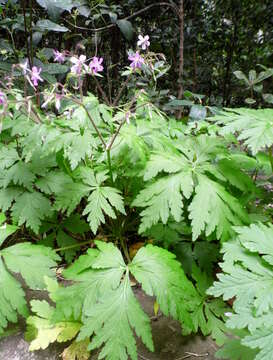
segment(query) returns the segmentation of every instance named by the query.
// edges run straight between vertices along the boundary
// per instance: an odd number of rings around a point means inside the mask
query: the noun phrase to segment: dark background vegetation
[[[108,95],[112,97],[117,93],[122,79],[120,75],[122,69],[128,65],[128,50],[135,48],[138,33],[149,34],[151,41],[151,50],[157,53],[163,53],[170,67],[168,75],[158,80],[158,88],[162,91],[156,95],[164,102],[173,95],[181,99],[185,90],[206,95],[206,103],[212,105],[236,106],[244,104],[244,100],[248,96],[245,84],[236,78],[232,72],[240,70],[248,75],[249,70],[263,71],[272,66],[273,58],[273,2],[269,0],[218,0],[150,1],[130,0],[110,1],[96,0],[76,1],[24,0],[20,1],[0,0],[1,7],[0,14],[0,68],[4,75],[7,70],[8,63],[15,63],[28,56],[30,63],[40,60],[44,65],[53,61],[50,49],[68,50],[74,53],[85,53],[89,58],[97,54],[103,57],[106,71],[102,81]],[[270,79],[263,82],[262,93],[272,93],[272,85]],[[84,85],[86,90],[95,91],[95,85],[88,79]],[[257,91],[257,96],[260,100],[254,106],[262,104],[263,99]],[[45,20],[49,20],[58,25],[41,23]],[[64,76],[57,73],[58,77]]]

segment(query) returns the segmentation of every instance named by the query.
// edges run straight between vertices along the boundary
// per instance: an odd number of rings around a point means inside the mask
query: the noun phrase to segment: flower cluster
[[[60,52],[57,50],[53,50],[54,57],[54,61],[62,64],[63,63],[65,62],[66,58],[64,52]]]
[[[89,67],[91,74],[97,74],[99,72],[103,71],[104,68],[102,64],[103,60],[103,58],[93,57],[92,61],[90,62]]]
[[[102,64],[103,62],[103,58],[93,57],[90,62],[89,65],[86,64],[87,60],[85,55],[80,55],[80,57],[71,57],[70,60],[74,65],[71,68],[71,72],[74,74],[78,75],[82,74],[83,70],[86,73],[90,74],[95,75],[100,72],[102,72],[104,68]]]
[[[133,70],[138,69],[140,69],[145,62],[144,58],[140,55],[139,51],[137,51],[133,54],[130,54],[128,58],[129,61],[131,61],[130,66]],[[145,36],[139,35],[137,45],[143,49],[141,50],[147,50],[150,45],[149,37],[150,36],[146,35]]]
[[[31,80],[35,88],[36,87],[38,86],[38,81],[44,82],[43,81],[43,80],[40,76],[40,74],[42,70],[42,68],[39,68],[35,66],[33,66],[31,72]]]
[[[43,82],[44,80],[41,78],[40,73],[42,72],[42,68],[41,67],[33,66],[30,70],[29,66],[28,61],[27,59],[25,62],[19,65],[24,75],[32,87],[36,88],[38,86],[39,82]]]
[[[128,58],[129,60],[130,61],[131,61],[130,67],[133,69],[141,68],[142,64],[144,64],[144,58],[140,55],[138,51],[135,54],[131,55],[130,54]]]

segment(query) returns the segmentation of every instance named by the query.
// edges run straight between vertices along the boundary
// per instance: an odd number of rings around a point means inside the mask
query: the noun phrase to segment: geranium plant
[[[70,65],[67,81],[47,87],[41,68],[24,63],[15,67],[7,86],[1,90],[0,97],[2,131],[0,137],[0,206],[4,225],[0,228],[2,272],[0,283],[0,299],[3,306],[0,311],[0,329],[4,329],[9,321],[16,321],[16,313],[27,316],[24,293],[9,272],[20,272],[30,287],[46,287],[55,306],[43,301],[32,301],[27,334],[31,350],[47,347],[52,342],[74,340],[64,353],[81,351],[85,353],[97,348],[101,349],[100,358],[112,359],[137,359],[136,334],[150,350],[154,350],[149,316],[143,311],[134,294],[134,278],[146,294],[154,297],[163,314],[178,320],[181,324],[183,334],[195,333],[200,329],[205,336],[211,334],[219,346],[227,342],[225,321],[231,310],[223,300],[213,298],[205,292],[212,284],[220,246],[234,237],[239,230],[262,218],[258,208],[253,207],[260,191],[248,170],[256,169],[257,161],[252,156],[231,145],[234,138],[228,137],[219,114],[216,125],[205,122],[203,128],[190,124],[186,126],[170,118],[156,107],[143,89],[135,90],[131,100],[123,103],[122,96],[128,80],[121,87],[115,100],[109,99],[99,83],[105,67],[102,57],[71,54],[60,50],[54,50],[54,61]],[[124,74],[130,78],[148,70],[154,79],[156,71],[152,61],[159,55],[147,51],[150,44],[148,36],[139,36],[138,51],[128,53],[130,63]],[[61,274],[69,283],[59,284],[52,279],[52,270],[60,258],[57,253],[69,264]],[[92,94],[84,92],[83,84],[87,76],[92,78],[105,103]],[[26,84],[23,91],[16,89],[14,73],[19,71]],[[41,270],[35,273],[29,271],[29,261],[39,264]],[[142,239],[142,245],[136,254],[131,251],[132,245]],[[9,287],[16,287],[17,302],[13,302]],[[186,248],[190,254],[187,264],[178,259],[185,258]],[[271,140],[261,145],[272,146]],[[242,158],[250,167],[243,166]]]

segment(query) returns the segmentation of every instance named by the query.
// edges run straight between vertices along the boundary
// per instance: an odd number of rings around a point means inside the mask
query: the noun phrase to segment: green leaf
[[[35,176],[31,170],[31,165],[24,162],[19,161],[14,165],[7,170],[6,169],[5,176],[4,187],[7,187],[12,181],[16,186],[16,184],[25,186],[27,188],[31,188],[33,182],[35,178]]]
[[[3,146],[4,147],[0,148],[0,169],[3,169],[8,168],[14,164],[15,162],[19,160],[19,157],[17,152],[15,148]]]
[[[189,115],[189,116],[191,119],[197,121],[206,119],[207,111],[206,107],[199,105],[193,105],[191,108]]]
[[[235,360],[254,360],[257,353],[257,351],[250,348],[241,344],[241,340],[239,339],[230,339],[221,349],[216,352],[215,356],[220,359]]]
[[[175,173],[179,171],[183,171],[187,172],[189,169],[189,165],[187,161],[182,157],[176,154],[171,154],[167,153],[163,154],[160,152],[153,152],[146,166],[144,177],[145,181],[149,180],[153,178],[161,172],[171,173]],[[193,189],[189,189],[189,195],[186,197],[189,197]]]
[[[57,266],[56,262],[59,258],[52,249],[27,243],[21,243],[4,249],[0,253],[0,333],[2,333],[4,328],[8,325],[8,321],[13,322],[17,322],[17,313],[25,317],[28,315],[28,312],[25,299],[25,294],[20,284],[7,270],[21,275],[31,289],[41,289],[45,287],[44,276],[55,276],[51,268]]]
[[[198,298],[197,294],[192,284],[187,278],[184,273],[179,262],[175,260],[175,255],[165,250],[155,246],[147,245],[146,247],[142,247],[137,253],[129,267],[130,270],[138,282],[140,282],[145,293],[151,296],[156,296],[156,300],[160,307],[160,308],[164,315],[172,317],[179,320],[186,331],[194,330],[191,317],[191,311],[193,311],[196,305],[195,302]]]
[[[2,213],[0,213],[0,247],[6,239],[15,232],[16,232],[18,228],[16,225],[12,225],[8,224],[5,222],[6,218],[4,214]]]
[[[126,215],[123,203],[123,199],[118,190],[114,188],[110,187],[99,187],[91,193],[88,199],[88,204],[84,210],[83,215],[88,215],[88,219],[91,229],[94,234],[96,233],[98,228],[101,223],[105,223],[105,218],[104,213],[110,217],[116,220],[116,215],[113,208]]]
[[[81,219],[81,218],[80,214],[74,214],[64,220],[62,224],[64,228],[70,231],[71,233],[76,234],[82,234],[89,231],[90,229],[88,225],[85,220]]]
[[[273,295],[273,285],[272,281],[273,275],[273,270],[270,266],[271,261],[270,250],[265,250],[268,241],[266,237],[272,235],[272,227],[267,227],[259,225],[253,225],[248,228],[244,227],[236,227],[235,230],[239,234],[236,242],[226,243],[223,249],[225,253],[222,267],[225,272],[217,275],[218,279],[208,291],[208,293],[215,296],[219,296],[223,295],[224,301],[230,298],[237,297],[234,306],[235,314],[230,316],[228,322],[229,326],[239,328],[247,326],[251,331],[257,327],[270,323],[272,321]],[[254,254],[249,251],[248,248],[252,251],[261,251],[261,254],[268,258],[269,264],[264,261],[259,254]],[[257,233],[261,235],[261,247],[260,244],[260,238],[256,238]],[[253,229],[253,235],[249,232]],[[238,318],[237,314],[241,315]]]
[[[227,332],[227,328],[224,322],[225,318],[225,314],[228,310],[228,308],[222,300],[218,299],[212,300],[206,295],[206,291],[212,283],[213,279],[209,277],[206,273],[202,273],[200,269],[195,265],[193,267],[192,276],[196,282],[196,287],[199,293],[200,297],[200,301],[199,305],[195,310],[192,316],[195,327],[195,332],[199,327],[204,336],[210,335],[216,341],[217,345],[223,345],[227,340],[226,334]]]
[[[16,200],[22,192],[23,191],[19,188],[13,187],[7,187],[9,188],[1,189],[0,192],[0,207],[4,212],[8,210],[11,206],[14,200]]]
[[[115,209],[122,213],[126,215],[123,203],[123,199],[121,195],[119,190],[115,188],[106,186],[102,186],[102,184],[107,178],[106,172],[102,172],[95,174],[89,167],[82,167],[80,170],[81,177],[84,183],[88,185],[91,192],[88,198],[88,203],[86,207],[83,212],[83,216],[88,214],[88,219],[91,229],[95,235],[98,228],[101,223],[105,223],[105,218],[104,213],[110,217],[114,219],[116,218]]]
[[[69,67],[65,65],[59,64],[43,64],[42,69],[44,74],[44,72],[45,72],[49,74],[54,75],[63,74],[69,71]]]
[[[137,360],[137,348],[134,333],[142,339],[143,343],[147,346],[150,351],[154,350],[151,333],[149,318],[143,311],[140,306],[132,291],[130,284],[129,276],[127,274],[119,287],[114,290],[110,290],[107,295],[103,297],[99,303],[88,309],[87,314],[88,318],[81,330],[78,339],[82,340],[94,334],[89,349],[90,350],[103,346],[99,356],[101,359],[114,360],[127,359],[129,355],[132,360]]]
[[[235,227],[236,232],[238,233],[238,239],[242,244],[247,249],[252,252],[257,252],[261,254],[263,259],[271,265],[273,265],[273,225],[271,224],[266,225],[259,223],[261,224],[252,224],[248,227]]]
[[[254,83],[257,77],[257,74],[255,70],[250,70],[249,73],[249,81],[252,85]]]
[[[238,302],[241,306],[245,303],[245,307],[249,302],[253,302],[256,298],[255,304],[256,303],[257,312],[261,314],[264,311],[268,311],[269,307],[273,306],[273,295],[272,297],[273,287],[272,283],[273,271],[264,268],[264,274],[256,274],[235,265],[234,268],[230,275],[224,274],[220,274],[217,276],[219,281],[214,283],[213,287],[209,289],[208,293],[215,296],[219,296],[223,295],[224,300],[230,299],[236,296]]]
[[[273,327],[269,327],[271,328],[266,328],[257,330],[257,331],[250,335],[245,337],[242,341],[242,344],[249,347],[253,349],[259,348],[261,350],[255,358],[255,360],[270,360],[272,359],[273,337]]]
[[[0,334],[2,334],[4,329],[8,324],[10,322],[17,323],[17,313],[25,317],[26,317],[28,313],[26,301],[24,292],[19,282],[12,277],[7,270],[5,266],[1,257],[0,258],[0,312]]]
[[[210,274],[213,267],[215,266],[214,263],[216,263],[218,258],[219,258],[219,249],[217,245],[218,244],[203,242],[204,241],[200,241],[195,243],[194,250],[194,254],[199,266],[201,270],[205,270],[208,274]]]
[[[55,272],[51,269],[57,266],[56,261],[60,259],[58,255],[50,248],[38,245],[34,245],[29,243],[20,243],[7,248],[1,251],[2,256],[4,257],[5,263],[8,269],[15,273],[20,273],[26,282],[29,287],[33,289],[43,289],[45,285],[44,282],[44,276],[53,277]]]
[[[142,220],[139,229],[140,234],[161,220],[163,224],[166,224],[171,214],[177,222],[181,221],[182,216],[183,202],[181,191],[183,191],[185,196],[188,196],[192,190],[193,183],[192,178],[191,171],[187,171],[165,177],[149,185],[143,190],[138,195],[132,204],[134,206],[147,207],[141,213]]]
[[[58,232],[56,238],[58,246],[61,248],[77,244],[77,241],[73,238],[65,233],[65,232],[61,230],[59,231]],[[61,255],[64,255],[64,257],[67,263],[70,264],[74,258],[76,254],[78,249],[76,248],[71,248],[73,249],[69,249],[61,251]]]
[[[73,186],[73,180],[68,175],[61,171],[50,171],[43,177],[37,180],[35,184],[41,191],[48,195],[61,193],[66,186]]]
[[[66,211],[69,216],[74,210],[84,196],[88,195],[88,190],[89,190],[88,186],[85,185],[81,183],[77,183],[75,182],[71,184],[65,184],[61,191],[56,195],[56,199],[55,206],[56,210]]]
[[[236,164],[233,160],[233,158],[230,159],[232,160],[226,159],[221,159],[218,163],[218,167],[220,171],[225,177],[228,181],[231,184],[243,192],[247,192],[252,190],[252,193],[256,191],[254,184],[251,178],[245,173],[240,170],[240,166]],[[245,159],[240,159],[243,160]]]
[[[242,71],[238,70],[239,71],[234,71],[233,74],[238,78],[236,79],[243,80],[244,80],[245,84],[249,85],[249,81],[247,77],[246,76]]]
[[[150,350],[153,350],[153,346],[149,321],[149,317],[143,312],[134,295],[131,289],[130,281],[126,267],[120,252],[112,243],[106,243],[97,241],[98,250],[94,249],[89,249],[87,254],[80,257],[68,270],[64,271],[64,276],[69,279],[80,282],[70,286],[58,290],[54,295],[54,299],[57,300],[57,306],[55,319],[65,311],[65,316],[78,315],[82,312],[84,325],[79,335],[78,340],[82,340],[93,335],[90,349],[103,347],[99,358],[114,359],[127,359],[127,351],[132,359],[137,359],[137,354],[136,343],[133,330],[140,337]],[[77,307],[82,306],[81,312]],[[75,297],[73,302],[71,296]]]
[[[237,199],[229,194],[221,185],[201,175],[197,177],[199,183],[195,189],[195,195],[189,207],[190,214],[189,217],[192,221],[193,240],[197,239],[201,232],[205,230],[207,237],[216,229],[216,236],[219,240],[221,238],[227,239],[233,232],[231,226],[234,225],[240,225],[243,221],[248,223],[248,218],[247,214],[243,209]]]
[[[234,109],[221,112],[222,113],[210,119],[215,121],[219,124],[223,125],[219,133],[223,135],[231,133],[234,134],[238,131],[240,134],[237,140],[242,140],[244,144],[248,146],[254,155],[264,148],[272,146],[273,142],[273,109],[257,109],[259,110],[252,109],[241,108],[237,109]]]
[[[44,19],[42,20],[38,20],[36,24],[36,28],[42,32],[47,31],[62,32],[66,32],[70,30],[67,27],[59,25],[51,21],[51,20]]]
[[[263,96],[264,101],[270,104],[273,104],[273,94],[268,93],[266,94],[261,95]]]
[[[50,17],[57,20],[59,17],[65,10],[70,12],[73,7],[75,7],[75,5],[74,0],[36,0],[40,6],[47,10],[48,13]]]
[[[51,206],[50,201],[39,192],[30,192],[26,191],[17,197],[16,200],[11,209],[13,218],[17,221],[19,226],[25,223],[29,227],[36,233],[38,233],[41,222],[44,218],[48,216],[51,210]]]
[[[117,20],[116,23],[124,36],[128,41],[132,40],[134,32],[134,30],[131,22],[127,20],[121,19],[123,20]]]
[[[271,68],[268,69],[264,71],[260,72],[257,78],[255,83],[257,83],[263,81],[268,78],[272,76],[273,74],[273,69]]]

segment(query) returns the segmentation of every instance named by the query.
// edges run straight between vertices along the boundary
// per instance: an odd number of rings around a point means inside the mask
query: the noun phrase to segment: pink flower
[[[138,36],[139,41],[137,43],[138,46],[142,48],[142,50],[146,50],[150,45],[149,37],[150,36],[146,35],[144,37],[141,35]]]
[[[95,74],[99,72],[103,71],[104,68],[102,64],[103,60],[103,58],[99,58],[95,56],[89,64],[89,69],[91,73],[91,74]]]
[[[64,54],[63,53],[58,51],[59,50],[53,50],[54,56],[54,61],[56,62],[63,63],[65,60],[66,59]]]
[[[34,87],[38,86],[38,81],[44,82],[42,81],[44,81],[40,76],[40,74],[42,70],[42,68],[38,68],[35,66],[33,66],[31,72],[31,79],[34,86]]]
[[[0,91],[0,105],[4,105],[3,106],[5,105],[7,101],[6,97],[4,93]]]
[[[80,75],[83,67],[87,70],[88,68],[86,64],[85,66],[86,56],[81,54],[79,58],[75,57],[71,57],[70,61],[74,64],[71,68],[71,72],[75,74]]]
[[[63,95],[61,94],[56,93],[55,96],[55,106],[58,111],[60,110],[61,104],[61,100],[63,97]]]
[[[139,52],[134,53],[136,54],[131,55],[130,54],[128,58],[129,60],[130,61],[131,61],[130,67],[134,69],[139,68],[141,68],[142,64],[144,64],[144,59],[139,53]]]

